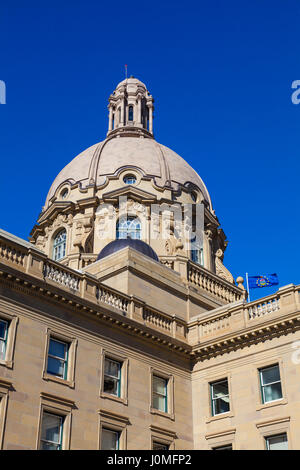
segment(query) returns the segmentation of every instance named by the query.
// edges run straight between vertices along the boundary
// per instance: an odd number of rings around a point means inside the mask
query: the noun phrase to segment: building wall
[[[287,433],[289,449],[300,449],[300,364],[293,362],[293,357],[297,359],[293,345],[300,337],[300,333],[298,331],[293,333],[243,348],[197,364],[193,372],[193,406],[195,449],[210,449],[216,446],[232,443],[234,449],[242,450],[257,449],[265,449],[265,436]],[[280,400],[262,404],[258,369],[273,364],[279,364],[282,388],[283,398]],[[230,397],[230,412],[212,417],[209,383],[228,377]]]
[[[132,449],[151,449],[151,435],[169,440],[172,446],[179,449],[188,449],[193,447],[190,372],[188,363],[159,347],[152,347],[148,344],[102,324],[93,318],[65,306],[59,306],[53,302],[47,302],[38,295],[30,297],[24,292],[5,289],[1,291],[0,314],[14,315],[18,318],[12,368],[0,363],[0,390],[2,381],[10,382],[2,449],[38,449],[38,439],[41,405],[53,407],[72,416],[68,443],[64,443],[65,448],[76,449],[99,449],[100,421],[123,427],[126,438],[122,444],[123,448]],[[44,376],[47,332],[49,331],[76,342],[76,356],[74,362],[74,384]],[[100,386],[103,369],[103,357],[105,353],[128,361],[127,398],[124,402],[101,396]],[[150,413],[151,391],[150,386],[152,369],[171,377],[173,382],[174,396],[174,416]]]

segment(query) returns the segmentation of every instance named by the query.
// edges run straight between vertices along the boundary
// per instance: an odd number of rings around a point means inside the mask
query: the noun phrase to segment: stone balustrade
[[[280,304],[279,297],[277,294],[276,296],[269,298],[269,299],[262,302],[261,301],[257,302],[253,302],[249,304],[248,311],[248,316],[249,320],[255,319],[279,310],[280,308]]]
[[[286,325],[285,317],[296,316],[296,322],[300,321],[300,304],[299,287],[292,284],[281,288],[276,293],[262,299],[248,303],[243,300],[223,306],[208,312],[199,315],[188,322],[188,342],[193,345],[216,341],[220,341],[222,337],[232,337],[246,331],[247,332],[253,328],[258,328],[261,333],[263,327],[270,328],[270,324],[278,322],[281,327]],[[290,325],[293,325],[294,320],[289,318]]]
[[[176,316],[176,311],[173,315],[156,309],[137,298],[122,293],[102,283],[92,274],[74,270],[50,259],[43,253],[30,244],[15,237],[5,236],[6,232],[0,231],[0,275],[7,273],[8,279],[13,279],[13,271],[20,284],[22,275],[26,276],[24,283],[28,284],[28,276],[30,276],[34,285],[40,284],[40,289],[45,292],[52,286],[70,293],[78,299],[69,302],[95,304],[94,309],[104,308],[108,305],[125,317],[178,340],[187,342],[192,346],[223,341],[223,338],[247,336],[249,331],[257,328],[262,332],[265,324],[269,329],[277,322],[280,326],[300,322],[300,286],[289,285],[281,288],[274,294],[259,300],[248,303],[243,299],[244,291],[193,263],[186,263],[188,280],[203,290],[221,298],[228,303],[224,305],[202,313],[187,321]],[[61,294],[63,299],[67,294]],[[53,294],[60,293],[54,290]]]
[[[67,268],[59,266],[56,264],[47,261],[44,265],[43,274],[45,279],[49,279],[63,286],[75,291],[79,291],[80,285],[80,277],[74,274],[69,272]]]
[[[144,307],[143,312],[143,319],[146,325],[153,326],[165,332],[171,333],[172,331],[172,318],[163,314],[150,309],[146,307]]]
[[[188,279],[191,284],[195,285],[202,290],[227,303],[235,302],[245,298],[246,291],[244,291],[238,287],[223,279],[199,265],[190,261],[189,260],[187,268],[187,275]]]
[[[130,297],[126,296],[115,291],[103,285],[97,286],[96,289],[96,297],[99,301],[111,306],[121,311],[127,315],[129,312]]]
[[[6,242],[2,240],[0,240],[0,261],[4,262],[8,262],[20,266],[24,266],[25,264],[25,260],[27,252],[28,251],[17,248],[12,244]]]

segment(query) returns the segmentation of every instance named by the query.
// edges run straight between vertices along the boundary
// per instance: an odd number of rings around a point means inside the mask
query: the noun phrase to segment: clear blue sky
[[[299,169],[300,106],[293,105],[291,99],[291,83],[300,78],[300,5],[298,0],[204,1],[153,1],[149,2],[75,0],[25,1],[2,0],[0,8],[1,79],[7,83],[7,105],[0,105],[1,205],[0,227],[26,239],[43,205],[48,190],[57,173],[75,156],[89,146],[105,138],[107,127],[107,100],[117,83],[124,78],[124,64],[128,63],[128,72],[145,82],[155,99],[155,138],[177,152],[197,170],[209,189],[215,210],[229,241],[224,261],[234,275],[278,273],[281,286],[290,283],[300,284],[299,215]],[[275,288],[253,290],[253,298],[271,293]]]

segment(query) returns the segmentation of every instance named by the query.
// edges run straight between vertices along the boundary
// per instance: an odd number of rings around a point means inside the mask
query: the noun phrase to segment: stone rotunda
[[[130,238],[139,239],[149,244],[158,256],[161,263],[174,270],[176,258],[189,260],[218,275],[233,284],[233,277],[223,264],[224,252],[227,244],[225,235],[213,210],[210,196],[202,179],[186,161],[171,149],[159,143],[154,139],[153,128],[153,98],[143,83],[133,76],[120,82],[109,98],[109,115],[108,130],[106,139],[88,148],[73,159],[56,177],[48,193],[44,207],[31,233],[30,241],[54,260],[75,269],[83,269],[97,260],[97,256],[106,245],[117,238]],[[184,207],[188,204],[201,206],[204,220],[200,241],[184,243],[182,237],[182,227],[178,227],[178,221],[172,212],[171,205],[180,213],[180,217],[184,220]],[[156,215],[151,212],[152,204],[161,205],[162,209]],[[198,230],[195,213],[190,222],[193,230]],[[170,235],[167,239],[160,236],[164,226]]]

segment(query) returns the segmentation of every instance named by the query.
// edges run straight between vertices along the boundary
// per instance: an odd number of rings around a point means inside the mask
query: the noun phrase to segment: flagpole
[[[246,273],[246,281],[248,296],[248,302],[250,302],[250,295],[249,286],[248,277],[248,273]]]

